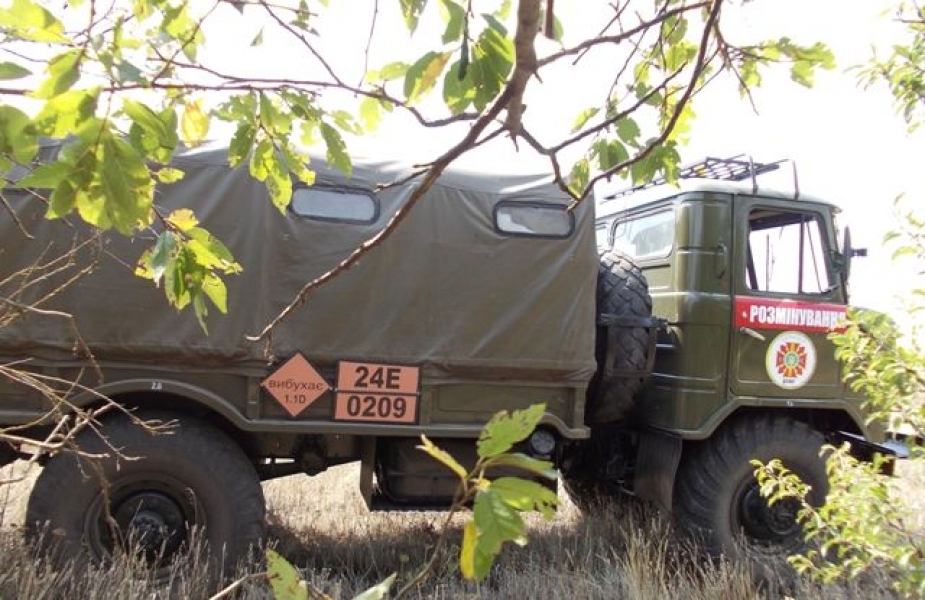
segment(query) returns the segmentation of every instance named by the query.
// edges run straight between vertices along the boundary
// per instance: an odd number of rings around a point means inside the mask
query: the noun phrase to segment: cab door
[[[739,397],[837,398],[843,394],[839,366],[834,357],[834,345],[826,337],[845,315],[845,293],[833,271],[832,259],[836,245],[831,206],[820,203],[791,201],[742,195],[734,199],[734,228],[735,248],[729,381],[732,394]]]

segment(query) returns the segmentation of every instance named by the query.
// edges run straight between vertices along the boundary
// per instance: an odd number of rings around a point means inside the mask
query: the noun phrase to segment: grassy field
[[[741,567],[724,563],[714,564],[700,560],[692,547],[659,515],[631,501],[602,515],[584,516],[566,500],[555,519],[549,522],[530,518],[530,544],[505,550],[488,580],[478,585],[461,581],[456,572],[455,559],[463,516],[456,520],[448,548],[436,572],[412,596],[417,598],[552,599],[673,599],[698,600],[762,598],[889,598],[888,583],[875,577],[850,587],[838,586],[822,587],[800,579],[785,586],[756,586]],[[270,528],[269,543],[296,565],[311,584],[336,598],[348,598],[397,571],[400,581],[408,581],[425,561],[437,539],[443,513],[423,512],[368,513],[357,491],[357,466],[350,465],[333,469],[317,477],[295,476],[266,483]],[[55,572],[26,552],[19,529],[33,472],[21,483],[0,487],[3,526],[0,538],[0,598],[208,598],[215,592],[196,571],[195,565],[179,569],[168,585],[153,585],[121,562],[102,568]],[[918,503],[916,514],[925,515],[925,474],[903,468],[898,481],[904,496]],[[235,598],[268,598],[266,587],[257,581],[244,587]],[[14,465],[0,472],[5,477],[13,476]]]

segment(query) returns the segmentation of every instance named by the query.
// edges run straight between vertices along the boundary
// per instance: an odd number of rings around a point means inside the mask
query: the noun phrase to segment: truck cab
[[[822,200],[753,187],[750,182],[697,179],[648,188],[630,196],[613,197],[602,202],[597,219],[598,242],[632,258],[647,278],[654,314],[668,323],[659,333],[653,371],[644,384],[644,402],[638,402],[637,417],[651,426],[671,431],[687,439],[705,439],[737,409],[776,406],[809,410],[867,435],[882,436],[883,431],[868,430],[857,395],[843,383],[829,335],[845,316],[848,297],[843,256],[838,243],[837,206]]]
[[[803,544],[793,505],[781,501],[769,506],[759,493],[750,461],[778,458],[813,487],[811,502],[822,503],[828,483],[820,451],[823,444],[850,440],[857,456],[868,459],[873,453],[902,456],[902,448],[885,440],[884,424],[866,419],[862,398],[843,382],[831,335],[841,327],[847,313],[849,260],[858,253],[843,242],[835,220],[839,211],[835,204],[791,190],[781,191],[760,186],[758,176],[779,169],[780,163],[762,164],[738,157],[730,159],[710,158],[682,169],[677,183],[658,181],[601,199],[597,205],[596,236],[604,256],[617,256],[642,275],[651,298],[652,315],[660,322],[650,360],[652,368],[643,379],[624,422],[591,438],[595,452],[584,452],[567,485],[580,502],[590,493],[613,493],[613,487],[655,501],[702,540],[709,553],[745,557],[794,552]],[[594,476],[587,469],[596,456],[622,457],[600,463]],[[629,443],[595,445],[595,439],[630,438]]]

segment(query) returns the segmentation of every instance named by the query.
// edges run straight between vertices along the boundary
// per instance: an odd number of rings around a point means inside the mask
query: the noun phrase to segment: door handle
[[[749,336],[755,339],[763,342],[766,341],[766,337],[751,328],[745,327],[740,327],[739,332]]]

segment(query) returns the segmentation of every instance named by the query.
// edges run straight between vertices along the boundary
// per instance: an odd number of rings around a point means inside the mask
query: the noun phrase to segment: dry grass
[[[888,597],[887,582],[870,581],[851,587],[820,587],[801,580],[780,588],[774,585],[758,588],[741,567],[724,563],[715,564],[698,559],[691,546],[660,516],[631,501],[613,509],[605,516],[585,517],[567,499],[553,522],[530,518],[530,544],[506,549],[486,582],[478,584],[464,582],[457,576],[455,561],[463,516],[457,519],[438,570],[411,597],[457,599],[560,598],[572,600],[625,598],[701,600],[793,597],[814,599]],[[313,478],[295,476],[264,484],[270,511],[270,543],[300,569],[309,582],[336,598],[348,598],[397,571],[400,583],[409,580],[433,549],[444,514],[431,512],[368,513],[357,491],[358,466],[348,464]],[[0,539],[0,598],[204,598],[215,592],[188,564],[178,570],[169,587],[159,585],[136,575],[122,560],[104,568],[56,573],[27,553],[15,524],[21,523],[29,478],[24,483],[4,486],[3,530]],[[915,502],[924,502],[925,472],[903,468],[901,482]],[[267,589],[255,583],[237,595],[243,598],[268,598]],[[10,475],[9,466],[0,475]]]

